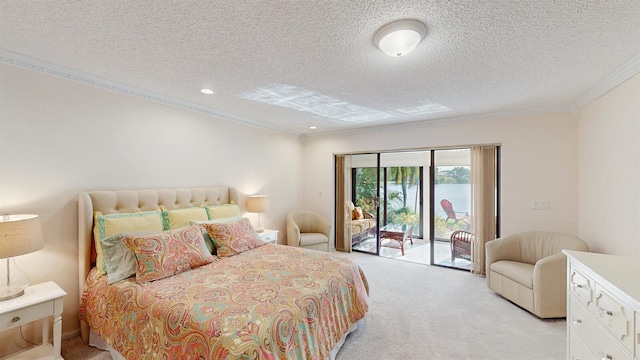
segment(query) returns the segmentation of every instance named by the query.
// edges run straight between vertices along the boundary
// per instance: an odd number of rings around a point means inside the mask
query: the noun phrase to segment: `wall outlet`
[[[536,210],[549,210],[549,201],[547,200],[531,200],[531,209]]]

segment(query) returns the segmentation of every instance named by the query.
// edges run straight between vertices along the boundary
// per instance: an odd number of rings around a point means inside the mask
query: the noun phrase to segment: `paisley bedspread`
[[[91,328],[127,359],[325,359],[352,325],[364,317],[368,309],[368,285],[364,274],[358,265],[343,256],[272,244],[268,244],[230,257],[217,259],[212,263],[142,286],[137,283],[134,277],[108,285],[105,276],[99,277],[93,268],[87,279],[80,306],[80,318],[88,322]]]

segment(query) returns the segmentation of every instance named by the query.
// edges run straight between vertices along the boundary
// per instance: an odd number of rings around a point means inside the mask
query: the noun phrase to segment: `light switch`
[[[531,203],[531,209],[536,210],[549,210],[549,201],[547,200],[532,200]]]

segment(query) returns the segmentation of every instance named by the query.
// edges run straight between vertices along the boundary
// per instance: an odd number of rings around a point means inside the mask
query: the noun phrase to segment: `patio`
[[[405,256],[402,255],[399,246],[392,244],[386,244],[380,248],[380,256],[390,258],[424,264],[430,264],[430,250],[429,241],[417,238],[413,238],[413,244],[406,240],[404,244]],[[470,270],[471,266],[471,262],[463,259],[455,259],[454,263],[451,260],[451,252],[449,242],[436,240],[434,244],[434,263],[438,265],[458,268]],[[374,236],[366,239],[358,244],[353,246],[353,250],[358,251],[375,254],[376,241],[376,237]],[[391,241],[384,238],[383,241]]]

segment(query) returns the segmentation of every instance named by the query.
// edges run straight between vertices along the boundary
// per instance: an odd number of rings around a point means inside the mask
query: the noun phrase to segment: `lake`
[[[435,184],[435,214],[446,219],[446,214],[439,202],[443,199],[449,200],[453,205],[454,210],[457,212],[470,212],[470,184]],[[408,186],[407,203],[408,207],[415,210],[417,193],[417,186]],[[401,185],[388,185],[389,190],[401,192]],[[425,212],[429,208],[425,205]]]

